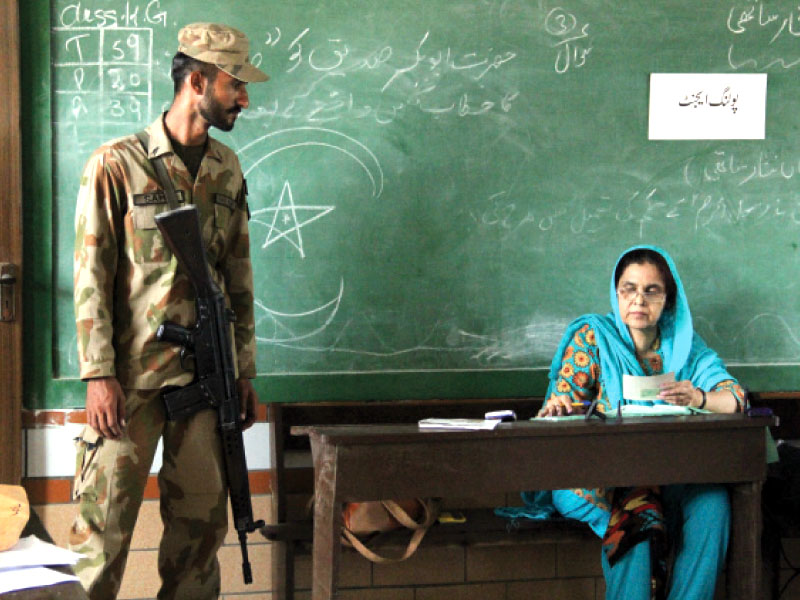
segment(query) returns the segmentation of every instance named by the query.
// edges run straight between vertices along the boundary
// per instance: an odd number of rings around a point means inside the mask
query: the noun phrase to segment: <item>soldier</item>
[[[88,425],[79,438],[74,496],[80,507],[70,532],[70,547],[86,556],[75,567],[92,600],[116,598],[122,578],[133,531],[159,437],[163,439],[163,464],[158,475],[163,533],[157,562],[162,584],[157,598],[205,599],[219,597],[220,577],[217,553],[227,529],[227,498],[216,411],[204,410],[183,421],[167,421],[160,393],[161,387],[190,383],[193,374],[182,369],[176,346],[156,341],[155,330],[166,319],[190,328],[195,322],[194,294],[188,278],[179,272],[153,218],[169,206],[150,159],[162,157],[180,202],[197,205],[207,257],[213,276],[236,315],[234,330],[238,388],[244,429],[254,423],[257,398],[250,380],[255,376],[255,336],[252,271],[249,250],[247,187],[235,152],[207,135],[211,125],[227,132],[233,128],[238,113],[249,105],[246,83],[264,81],[269,77],[249,62],[249,40],[242,32],[222,24],[199,23],[186,26],[178,33],[179,48],[171,63],[175,94],[170,109],[147,128],[147,152],[135,134],[108,142],[93,153],[84,170],[77,202],[74,289],[81,378],[87,381],[86,412]]]

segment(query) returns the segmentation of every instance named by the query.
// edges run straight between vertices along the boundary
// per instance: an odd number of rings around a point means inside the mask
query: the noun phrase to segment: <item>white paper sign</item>
[[[662,375],[652,376],[636,376],[623,374],[623,397],[628,400],[655,401],[660,391],[660,383],[675,382],[675,377],[673,371]]]
[[[652,73],[650,79],[649,126],[649,140],[664,140],[717,139],[721,140],[744,139],[765,139],[767,74],[755,74],[694,74]]]

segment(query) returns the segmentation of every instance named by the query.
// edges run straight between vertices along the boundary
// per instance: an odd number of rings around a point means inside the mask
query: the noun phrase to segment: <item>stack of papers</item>
[[[493,430],[501,421],[497,419],[486,420],[482,419],[474,419],[458,418],[454,419],[438,418],[430,418],[419,421],[419,428],[426,428],[472,430]]]
[[[544,421],[561,422],[571,420],[585,420],[586,416],[583,414],[574,415],[570,414],[570,415],[555,416],[550,416],[534,417],[529,420],[534,421]]]
[[[649,405],[641,405],[627,404],[622,406],[621,411],[622,417],[643,417],[676,416],[707,413],[708,411],[686,406],[671,405],[667,404]],[[585,414],[573,415],[537,417],[530,420],[543,421],[562,422],[568,420],[576,420],[585,419]],[[607,418],[614,419],[618,416],[617,409],[604,413]]]
[[[49,566],[75,565],[82,555],[40,540],[34,536],[29,536],[19,540],[17,544],[7,550],[0,552],[0,595],[17,590],[48,586],[65,582],[79,581],[77,577],[47,568]]]
[[[627,404],[622,406],[621,413],[623,417],[648,416],[675,416],[692,414],[696,409],[686,406],[682,406],[666,404],[652,405],[641,405]]]

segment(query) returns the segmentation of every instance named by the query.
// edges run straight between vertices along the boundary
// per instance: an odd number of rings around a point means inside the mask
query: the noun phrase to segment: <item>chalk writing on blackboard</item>
[[[53,28],[53,40],[61,46],[60,59],[53,63],[56,101],[55,123],[72,122],[77,124],[83,122],[93,128],[135,126],[150,120],[152,111],[152,55],[153,47],[152,30],[147,28],[126,28],[105,29],[78,27],[69,29]]]
[[[705,182],[717,182],[727,179],[735,186],[740,187],[757,183],[766,180],[790,180],[800,175],[800,158],[786,158],[774,152],[759,151],[748,156],[739,155],[729,150],[715,150],[704,160],[693,158],[687,161],[684,170],[684,179],[688,185],[700,185]]]
[[[781,7],[769,6],[760,0],[756,2],[739,4],[735,3],[729,11],[726,24],[729,31],[738,38],[753,37],[760,48],[757,54],[751,49],[752,44],[745,44],[746,50],[742,49],[735,43],[730,44],[728,52],[728,64],[735,70],[744,68],[765,71],[773,67],[788,69],[800,65],[800,57],[796,45],[796,38],[800,36],[800,7],[795,6],[787,11]]]
[[[153,117],[153,55],[154,43],[153,28],[165,28],[167,24],[167,12],[161,8],[161,0],[126,1],[123,8],[90,7],[81,2],[70,3],[59,10],[56,26],[51,29],[55,59],[52,66],[53,78],[53,123],[61,132],[70,131],[74,140],[74,147],[82,149],[86,143],[95,144],[98,140],[124,134],[151,121]]]
[[[736,4],[730,9],[727,22],[728,29],[732,32],[738,34],[744,33],[752,26],[764,28],[771,27],[773,35],[769,42],[774,42],[784,33],[796,37],[800,36],[800,19],[793,9],[786,15],[765,6],[761,0],[742,9]]]
[[[552,46],[558,49],[554,67],[557,74],[562,74],[573,68],[580,68],[585,65],[588,56],[592,50],[591,38],[589,36],[589,24],[580,25],[575,15],[560,7],[556,7],[549,12],[545,20],[545,31],[557,39]]]
[[[284,77],[284,87],[290,87],[295,80],[299,88],[287,98],[275,98],[265,106],[255,107],[246,118],[298,120],[319,125],[343,119],[372,119],[380,125],[388,125],[412,110],[436,117],[454,115],[463,118],[478,117],[495,112],[508,113],[520,94],[515,82],[506,80],[500,75],[517,57],[517,51],[493,46],[460,50],[449,44],[439,43],[430,31],[423,31],[413,43],[377,43],[364,49],[358,42],[352,43],[342,36],[318,35],[310,26],[288,34],[279,27],[271,27],[262,35],[271,64],[285,62],[284,72],[297,78]]]
[[[59,27],[69,28],[78,27],[110,28],[125,27],[136,27],[148,25],[166,27],[167,21],[167,12],[161,8],[161,0],[153,0],[138,2],[127,0],[123,9],[118,10],[114,8],[86,8],[81,1],[68,4],[59,12]]]
[[[573,235],[585,237],[604,235],[618,224],[628,224],[635,228],[637,237],[643,239],[671,222],[680,222],[686,230],[712,237],[735,235],[738,229],[727,231],[726,227],[757,226],[767,225],[773,230],[800,230],[800,197],[795,191],[795,179],[800,178],[800,158],[783,156],[761,150],[743,154],[724,149],[717,149],[705,154],[688,158],[676,171],[682,173],[680,184],[670,183],[668,194],[662,189],[671,176],[664,174],[663,181],[652,181],[630,192],[626,199],[610,193],[590,198],[574,198],[555,207],[532,207],[509,198],[505,193],[495,195],[489,207],[480,211],[470,210],[470,217],[479,227],[500,231],[503,239],[533,234],[558,236]]]

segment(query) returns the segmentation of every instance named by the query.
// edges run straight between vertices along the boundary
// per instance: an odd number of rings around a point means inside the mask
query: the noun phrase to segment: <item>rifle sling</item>
[[[149,158],[152,164],[163,189],[165,193],[168,206],[172,210],[179,208],[180,204],[176,193],[174,185],[168,173],[162,156]],[[149,135],[144,130],[137,133],[136,136],[142,145],[147,156],[149,153]]]

